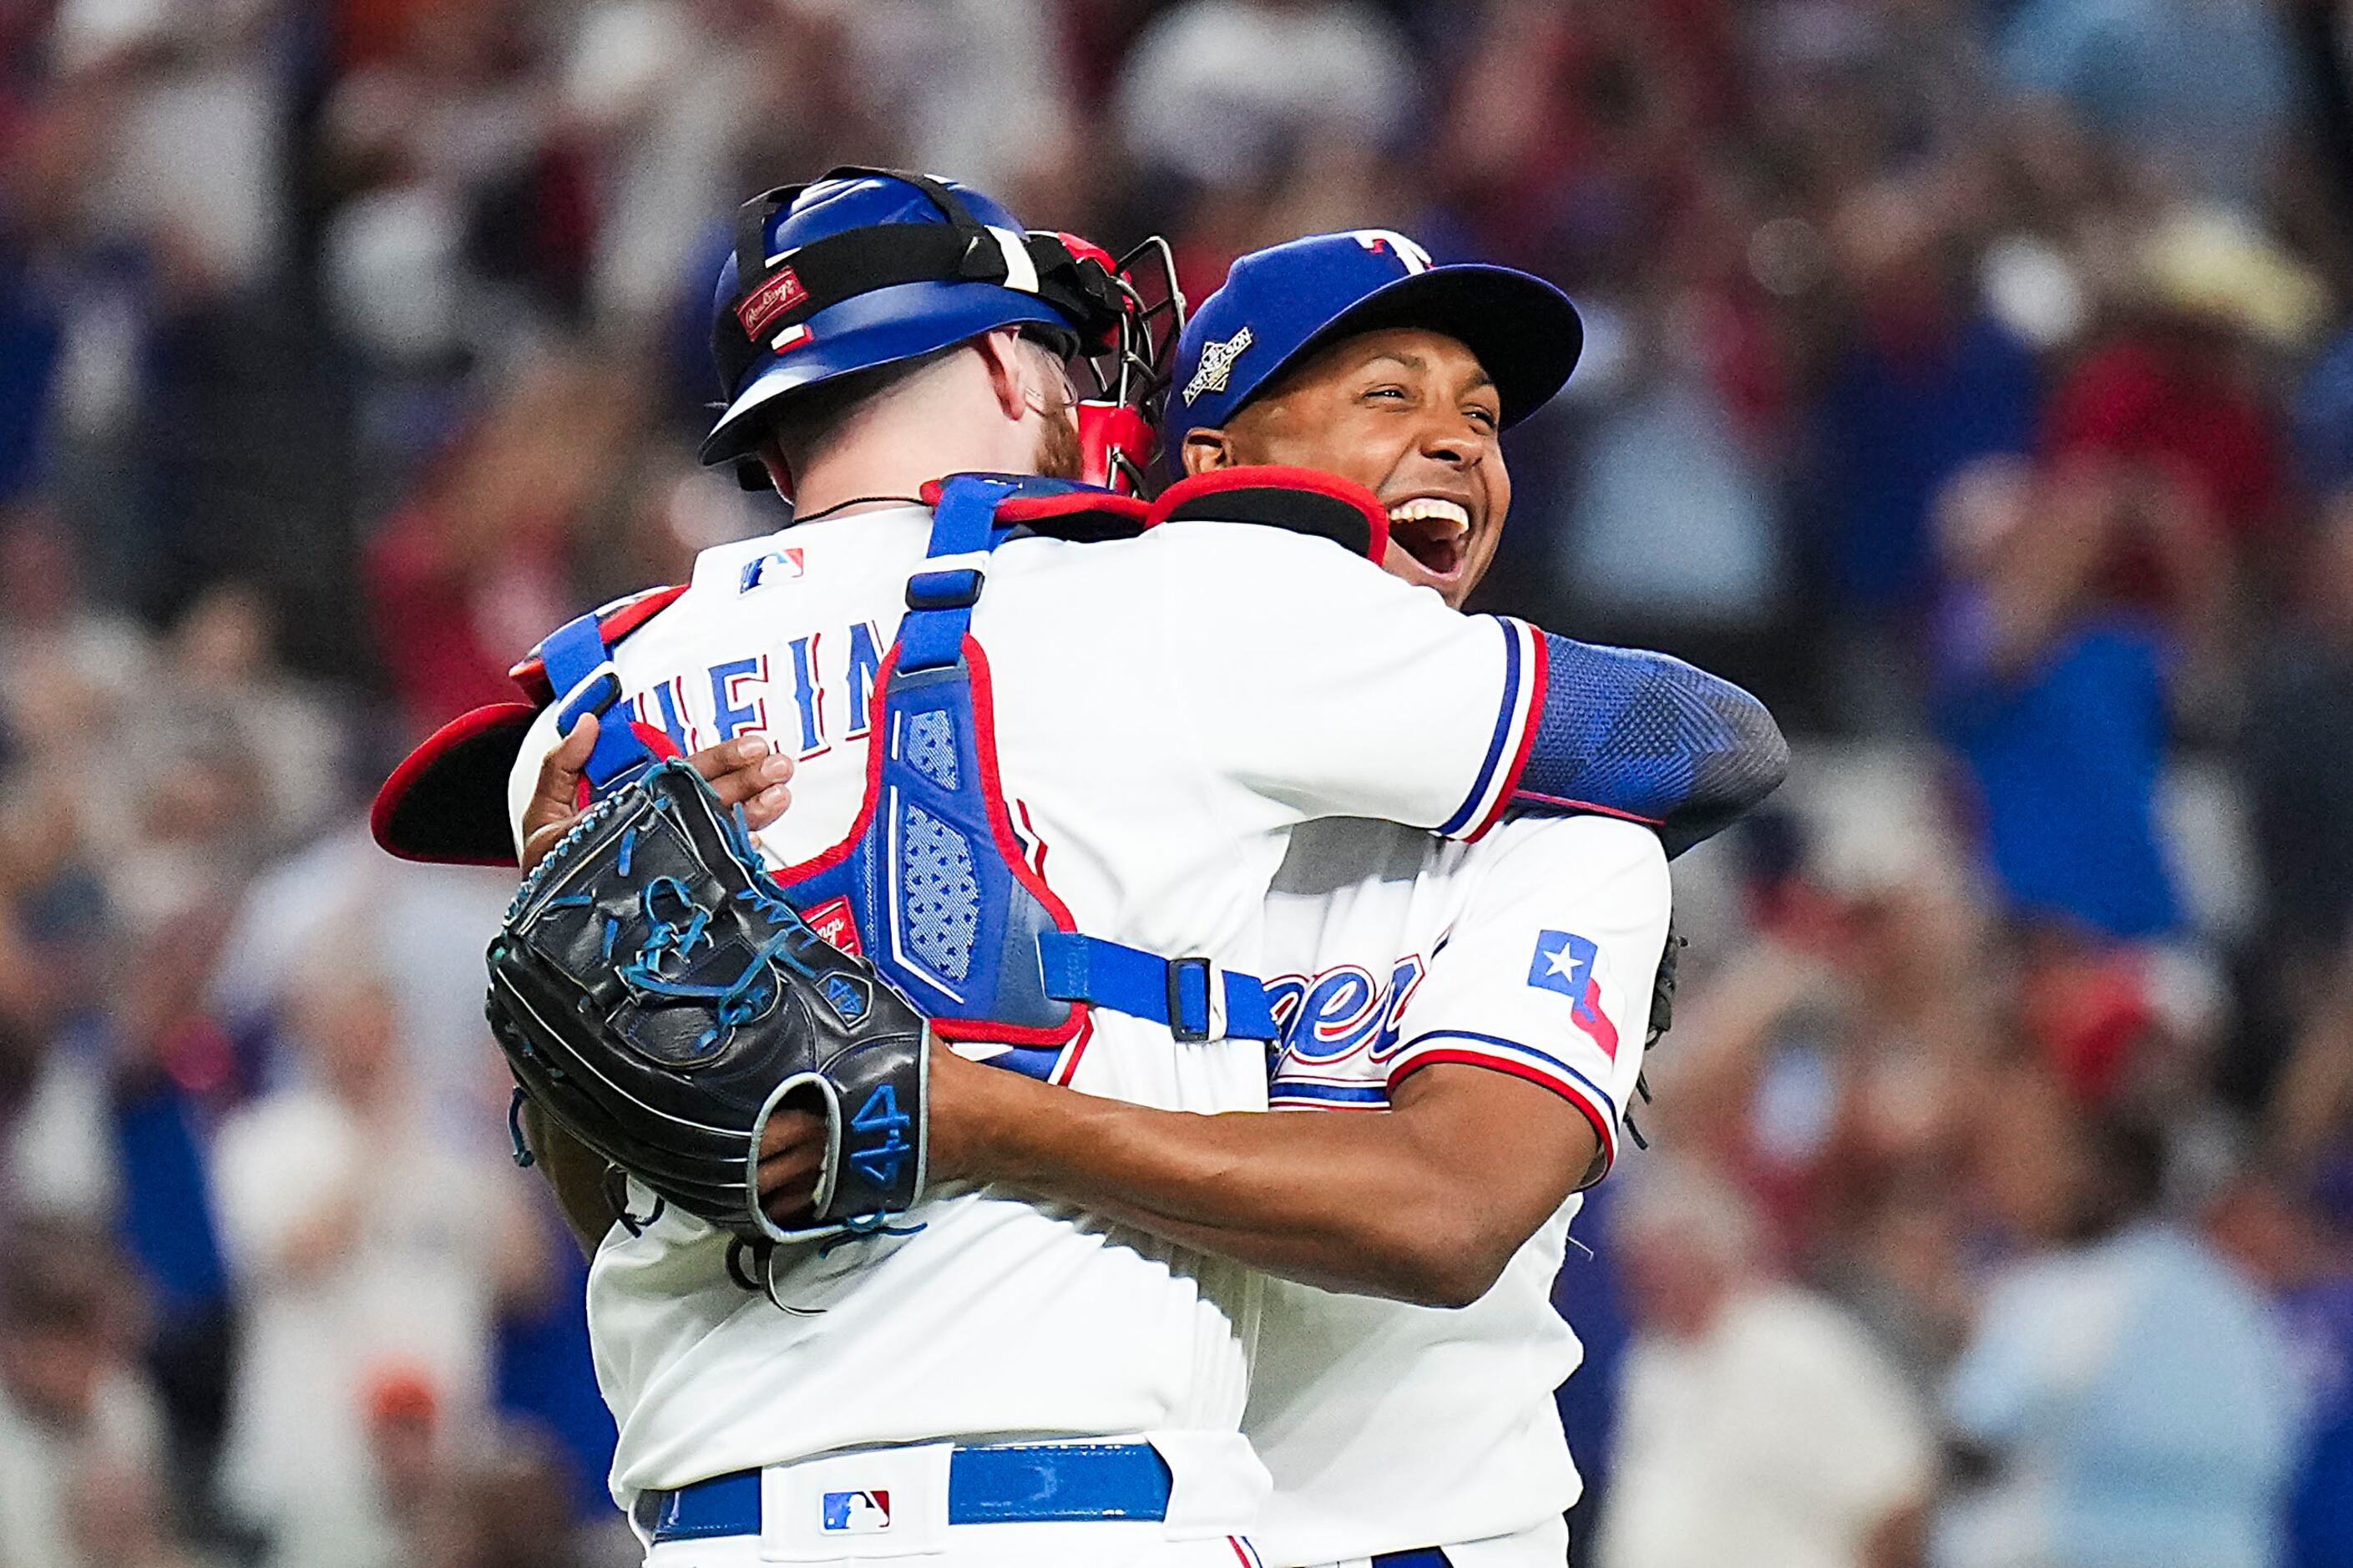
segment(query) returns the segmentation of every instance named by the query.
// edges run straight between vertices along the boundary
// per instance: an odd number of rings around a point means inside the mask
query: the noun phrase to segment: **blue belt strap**
[[[560,730],[566,734],[583,713],[593,711],[600,716],[599,732],[585,770],[590,784],[600,788],[626,771],[649,760],[651,754],[627,721],[613,722],[605,717],[618,702],[621,693],[617,675],[568,701],[559,717]],[[565,624],[543,640],[540,651],[550,685],[560,701],[610,660],[596,616],[591,612]]]
[[[1074,1445],[1007,1445],[955,1449],[950,1458],[948,1521],[951,1525],[1105,1520],[1164,1520],[1173,1484],[1166,1460],[1147,1443]]]
[[[1377,1554],[1370,1559],[1373,1568],[1451,1568],[1450,1561],[1442,1550],[1436,1548],[1423,1548],[1390,1553]]]
[[[1165,1459],[1147,1443],[1009,1445],[955,1448],[950,1456],[946,1522],[953,1525],[1165,1519],[1173,1482]],[[744,1470],[701,1481],[674,1491],[648,1493],[638,1500],[638,1518],[657,1545],[667,1541],[758,1535],[762,1532],[761,1471]]]
[[[1214,970],[1206,958],[1166,959],[1114,942],[1077,933],[1049,932],[1037,938],[1047,995],[1057,1000],[1082,1002],[1168,1026],[1180,1040],[1198,1042],[1211,1038],[1208,985],[1212,972],[1222,974],[1225,1026],[1221,1037],[1272,1042],[1280,1033],[1263,982],[1247,974]]]
[[[723,1475],[673,1491],[649,1493],[639,1501],[638,1515],[655,1542],[760,1534],[761,1519],[761,1472],[755,1469]]]

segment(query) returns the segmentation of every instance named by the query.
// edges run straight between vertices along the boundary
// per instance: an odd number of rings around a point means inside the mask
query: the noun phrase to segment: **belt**
[[[1450,1561],[1441,1549],[1431,1547],[1376,1555],[1369,1560],[1374,1568],[1451,1568]]]
[[[1164,1520],[1173,1485],[1167,1464],[1149,1443],[1007,1445],[954,1448],[949,1459],[947,1522],[951,1525],[1122,1520]],[[654,1542],[758,1535],[762,1530],[760,1470],[751,1469],[712,1478],[672,1491],[649,1491],[638,1500],[638,1516]]]

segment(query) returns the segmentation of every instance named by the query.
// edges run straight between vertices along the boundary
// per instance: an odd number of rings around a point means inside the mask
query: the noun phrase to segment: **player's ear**
[[[1029,413],[1030,402],[1028,386],[1027,357],[1022,352],[1018,331],[1008,328],[992,331],[971,342],[985,365],[992,395],[1007,420],[1018,423]]]
[[[753,455],[760,468],[764,469],[777,495],[788,502],[793,499],[793,483],[780,445],[772,438],[761,443]]]
[[[1186,434],[1181,450],[1183,467],[1187,477],[1239,466],[1232,442],[1221,429],[1197,428]]]

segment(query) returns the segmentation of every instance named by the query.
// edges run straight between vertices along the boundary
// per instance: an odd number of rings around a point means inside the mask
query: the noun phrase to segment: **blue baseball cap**
[[[1495,383],[1504,427],[1542,407],[1566,383],[1582,349],[1581,321],[1567,296],[1554,285],[1523,271],[1485,264],[1434,265],[1420,246],[1392,230],[1367,229],[1308,237],[1242,256],[1191,318],[1179,342],[1164,416],[1166,460],[1176,465],[1187,432],[1220,427],[1284,370],[1341,338],[1385,328],[1411,327],[1439,331],[1464,342]]]

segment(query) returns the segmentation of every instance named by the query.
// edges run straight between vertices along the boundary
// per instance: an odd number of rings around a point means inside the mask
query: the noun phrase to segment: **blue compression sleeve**
[[[1559,813],[1588,811],[1630,817],[1657,826],[1672,856],[1721,830],[1778,787],[1788,769],[1788,744],[1766,706],[1743,689],[1671,657],[1652,652],[1588,645],[1539,631],[1546,663],[1536,731],[1508,802],[1516,810]]]

